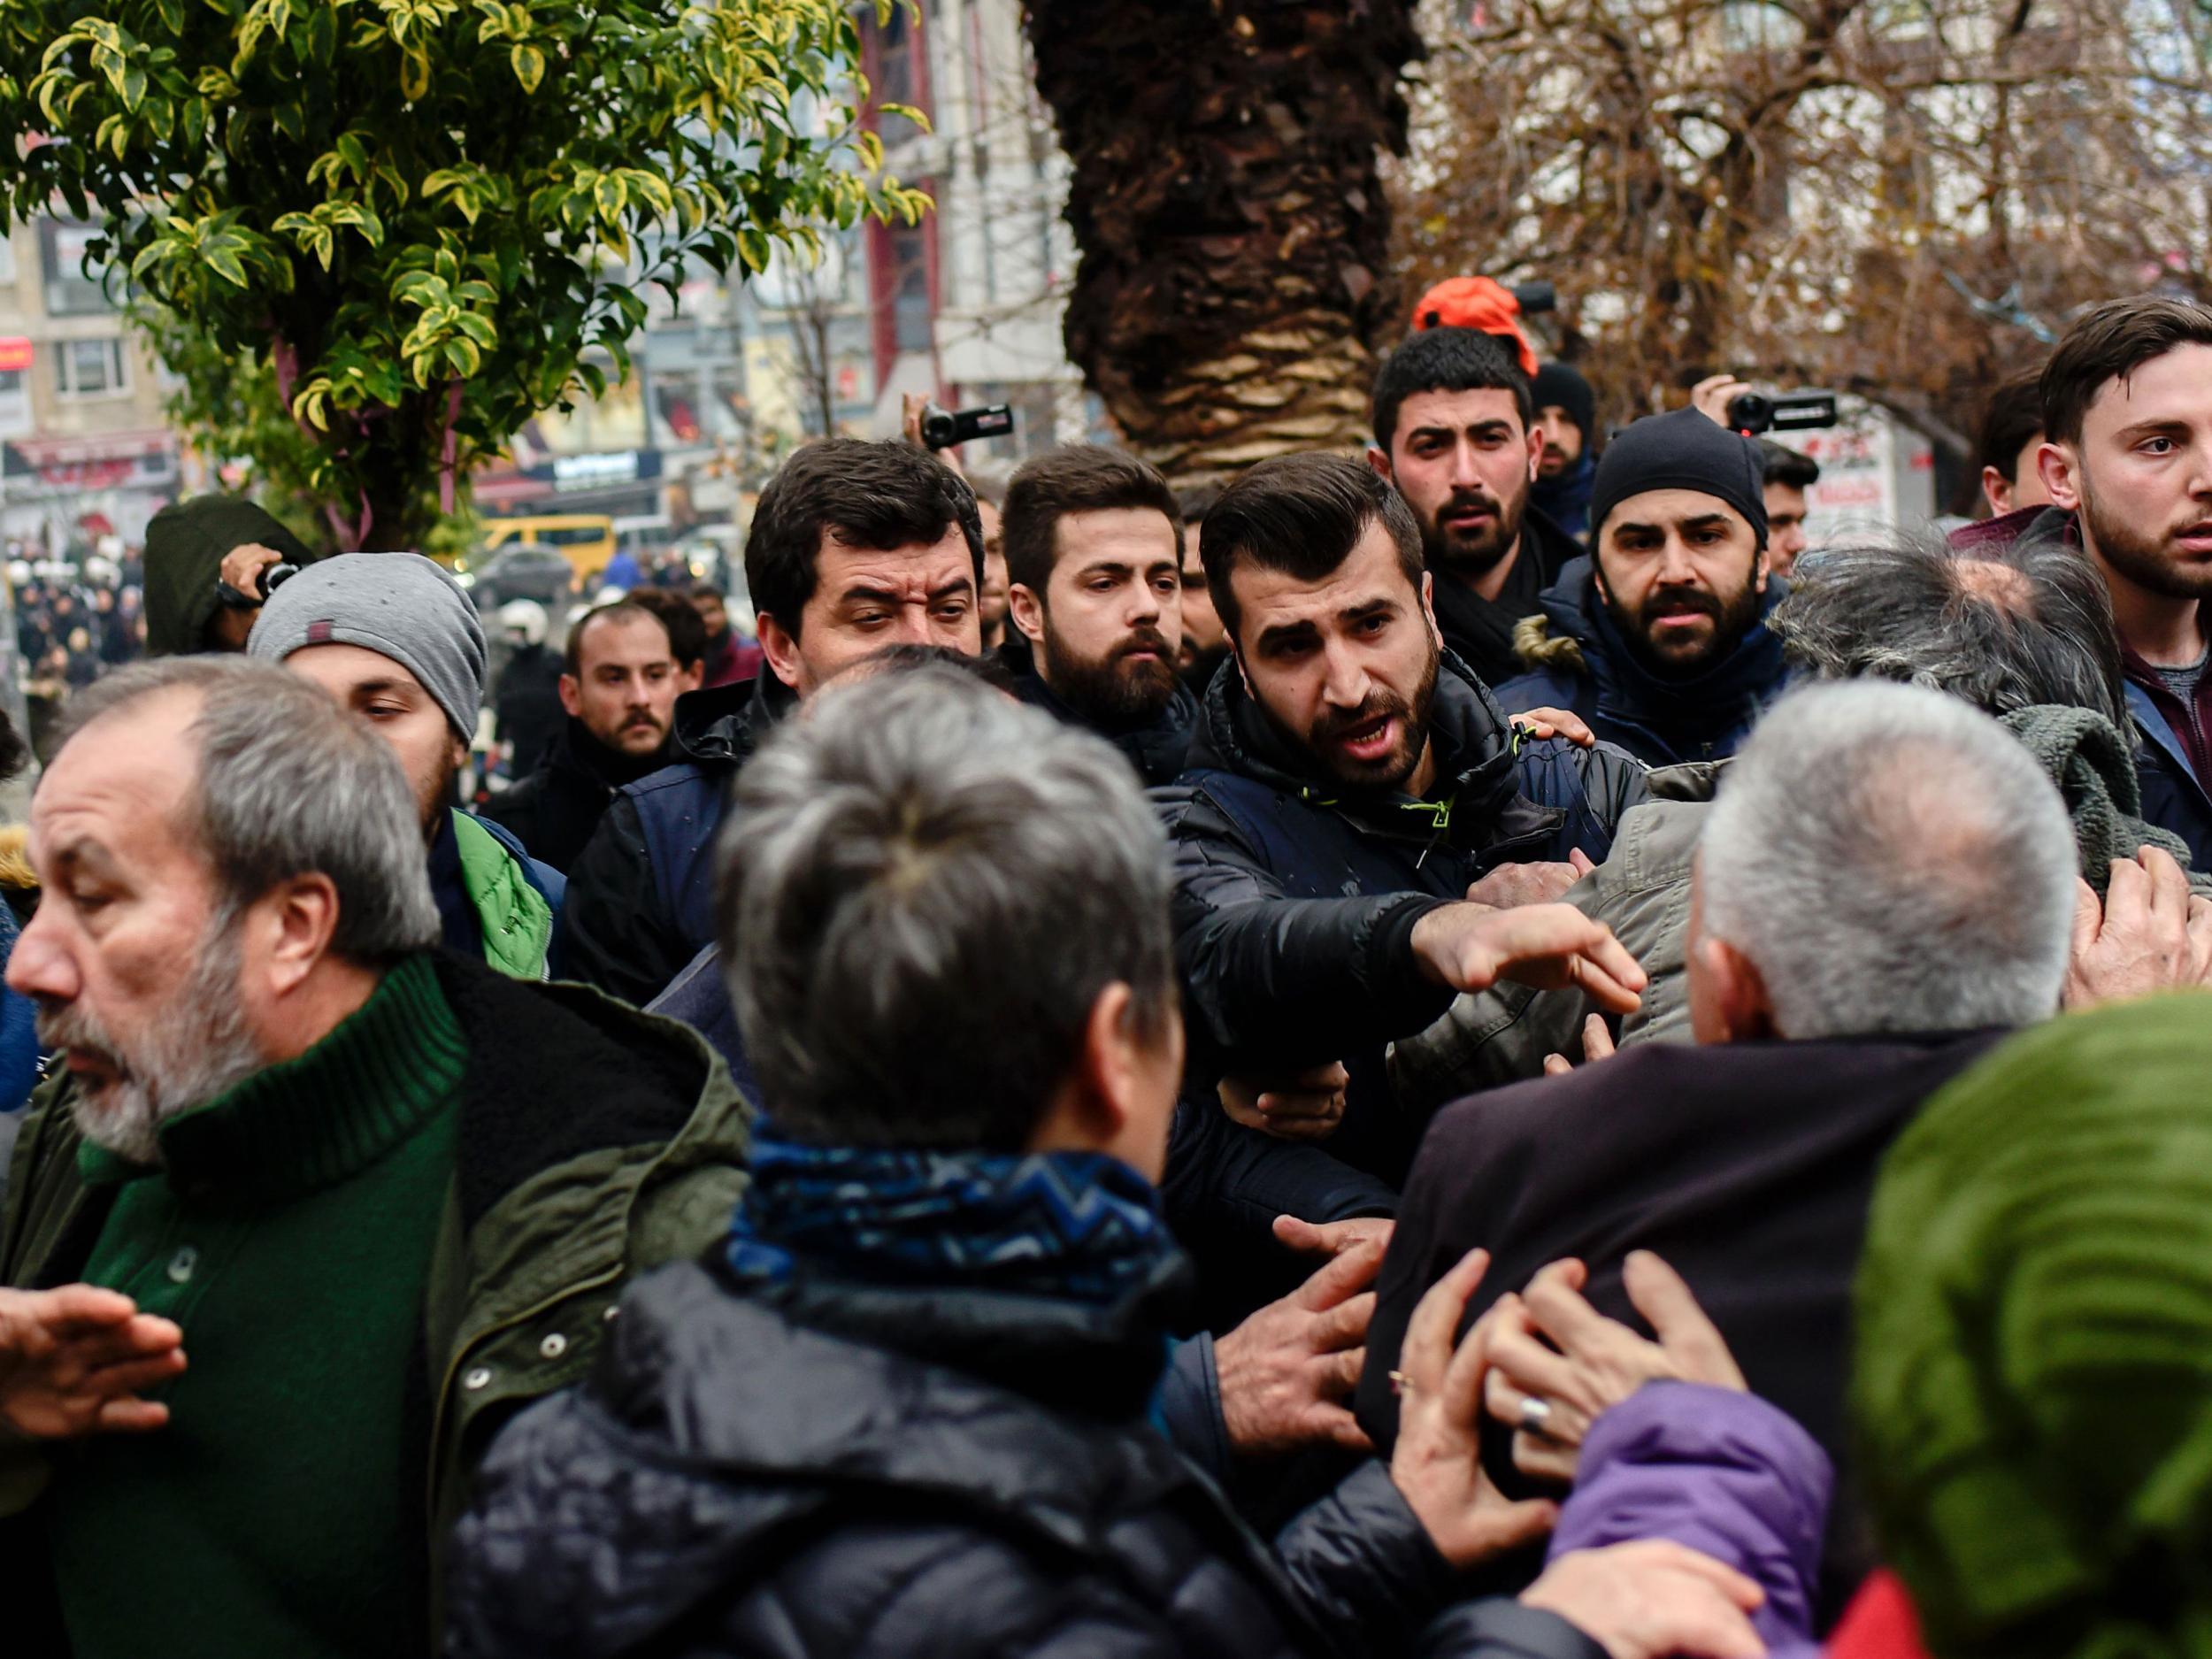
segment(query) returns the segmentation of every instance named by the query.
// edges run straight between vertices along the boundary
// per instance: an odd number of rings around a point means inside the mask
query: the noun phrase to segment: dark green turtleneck
[[[81,1160],[87,1181],[119,1189],[84,1276],[180,1325],[189,1369],[164,1392],[172,1420],[151,1435],[97,1437],[69,1448],[55,1462],[50,1526],[56,1578],[75,1659],[276,1659],[276,1655],[386,1655],[426,1651],[422,1320],[426,1274],[453,1169],[465,1042],[426,956],[388,972],[367,1002],[301,1057],[265,1071],[161,1130],[164,1168],[144,1171],[88,1147]]]

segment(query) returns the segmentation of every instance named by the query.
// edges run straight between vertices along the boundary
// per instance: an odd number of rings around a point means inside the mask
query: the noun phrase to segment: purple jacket
[[[1701,1385],[1655,1382],[1601,1415],[1584,1440],[1576,1486],[1565,1505],[1549,1546],[1548,1556],[1632,1540],[1664,1538],[1695,1548],[1745,1573],[1762,1586],[1768,1598],[1752,1619],[1772,1659],[1818,1653],[1812,1633],[1822,1542],[1833,1479],[1831,1462],[1812,1438],[1787,1414],[1752,1394]]]

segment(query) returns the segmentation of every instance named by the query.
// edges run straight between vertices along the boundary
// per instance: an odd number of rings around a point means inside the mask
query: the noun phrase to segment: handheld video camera
[[[1834,426],[1839,419],[1837,396],[1830,392],[1804,392],[1771,396],[1748,391],[1733,397],[1726,407],[1727,426],[1732,430],[1750,437],[1773,431],[1786,431]]]
[[[941,450],[972,440],[991,438],[1012,433],[1015,419],[1010,405],[998,404],[948,411],[933,403],[926,407],[919,425],[923,442],[931,451]]]

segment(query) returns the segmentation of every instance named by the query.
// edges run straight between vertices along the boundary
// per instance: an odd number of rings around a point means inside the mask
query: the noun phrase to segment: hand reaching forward
[[[1479,1419],[1486,1370],[1486,1324],[1479,1324],[1454,1352],[1452,1335],[1489,1263],[1486,1251],[1470,1253],[1424,1295],[1410,1318],[1401,1351],[1399,1434],[1390,1466],[1391,1478],[1445,1560],[1463,1570],[1544,1535],[1556,1521],[1557,1505],[1545,1500],[1508,1501],[1484,1471],[1480,1459]]]
[[[1595,1310],[1580,1293],[1588,1275],[1581,1262],[1568,1260],[1551,1263],[1536,1274],[1523,1294],[1502,1296],[1485,1317],[1491,1363],[1486,1401],[1492,1417],[1516,1427],[1515,1463],[1525,1474],[1572,1481],[1583,1441],[1596,1417],[1653,1380],[1681,1380],[1744,1390],[1746,1382],[1724,1340],[1679,1276],[1654,1253],[1638,1250],[1624,1262],[1624,1284],[1632,1302],[1657,1334],[1655,1342]],[[1541,1402],[1541,1432],[1529,1432],[1525,1401]]]
[[[1295,1292],[1256,1311],[1214,1345],[1224,1423],[1232,1444],[1240,1453],[1264,1455],[1325,1442],[1359,1452],[1373,1449],[1346,1405],[1363,1366],[1365,1338],[1377,1300],[1371,1288],[1383,1260],[1387,1233],[1380,1240],[1370,1235],[1337,1252]]]
[[[180,1374],[186,1366],[180,1328],[169,1320],[139,1313],[131,1299],[110,1290],[81,1284],[35,1292],[0,1288],[0,1417],[21,1434],[42,1439],[67,1439],[100,1432],[141,1432],[160,1427],[168,1420],[167,1406],[139,1398],[140,1392]]]
[[[1419,918],[1410,939],[1417,958],[1426,975],[1459,991],[1481,991],[1504,978],[1547,989],[1579,988],[1601,1008],[1619,1014],[1635,1011],[1648,981],[1645,972],[1607,926],[1568,905],[1546,902],[1502,910],[1465,902],[1443,905]]]
[[[2101,905],[2089,885],[2077,879],[2076,910],[2062,1003],[2071,1010],[2129,999],[2170,988],[2206,983],[2212,968],[2212,902],[2192,894],[2185,872],[2173,857],[2155,847],[2143,846],[2133,859],[2112,861],[2107,894]]]

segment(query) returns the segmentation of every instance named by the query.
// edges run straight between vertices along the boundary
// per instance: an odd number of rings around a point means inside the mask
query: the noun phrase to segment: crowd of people
[[[549,633],[535,605],[480,613],[448,571],[419,555],[295,553],[247,503],[197,502],[195,573],[145,590],[152,654],[79,692],[33,799],[26,864],[1,911],[0,1086],[16,1102],[0,1221],[0,1629],[32,1655],[1418,1655],[1432,1659],[1958,1659],[2198,1655],[2212,1625],[2211,996],[2212,308],[2144,296],[2096,307],[1991,409],[1983,521],[1807,545],[1805,458],[1729,427],[1730,380],[1604,435],[1590,380],[1505,332],[1435,319],[1382,364],[1369,452],[1287,454],[1194,492],[1111,448],[1053,449],[994,488],[912,442],[830,439],[798,449],[762,492],[744,551],[757,641],[733,633],[721,594],[641,582]],[[487,706],[511,778],[461,798]]]

